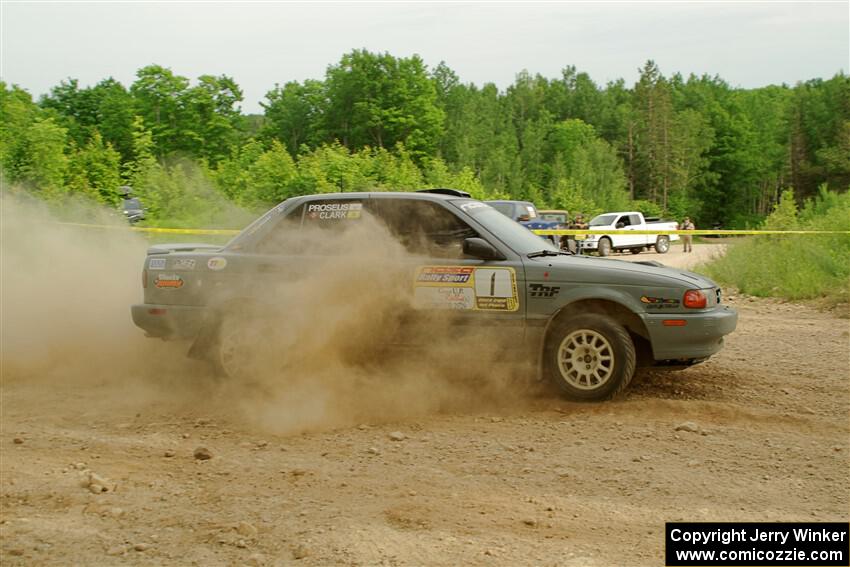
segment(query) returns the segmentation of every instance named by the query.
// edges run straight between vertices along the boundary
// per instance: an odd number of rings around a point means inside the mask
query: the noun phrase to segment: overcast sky
[[[202,2],[1,2],[2,46],[0,75],[4,81],[20,85],[37,97],[69,76],[89,86],[111,75],[129,87],[138,69],[153,62],[170,68],[176,73],[194,79],[203,74],[233,76],[244,92],[243,111],[258,112],[265,93],[277,83],[323,77],[327,65],[338,62],[342,54],[358,47],[405,57],[417,52],[431,68],[444,60],[466,82],[492,82],[505,89],[521,69],[555,78],[566,65],[574,65],[600,83],[622,77],[631,85],[638,76],[637,69],[648,59],[654,59],[666,76],[674,72],[719,75],[734,86],[753,87],[831,76],[850,67],[850,1],[798,3],[744,2],[522,3],[338,3]]]

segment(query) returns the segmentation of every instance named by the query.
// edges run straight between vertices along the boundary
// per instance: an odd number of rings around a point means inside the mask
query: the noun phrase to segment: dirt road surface
[[[850,414],[850,326],[846,320],[799,305],[730,295],[727,300],[741,311],[739,328],[720,355],[685,372],[645,374],[618,400],[600,404],[569,404],[547,391],[388,420],[380,415],[348,424],[293,432],[254,417],[244,394],[195,375],[174,344],[139,340],[144,362],[117,357],[104,369],[100,360],[73,360],[74,353],[46,374],[6,367],[3,377],[0,443],[0,562],[4,565],[577,565],[662,565],[664,521],[847,521],[850,504],[850,438],[847,419]],[[638,255],[674,264],[679,253]]]

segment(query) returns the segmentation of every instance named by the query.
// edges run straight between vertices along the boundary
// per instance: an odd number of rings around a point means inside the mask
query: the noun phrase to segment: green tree
[[[349,148],[356,149],[368,146],[391,148],[401,141],[417,160],[434,153],[443,129],[444,113],[437,105],[436,89],[421,58],[414,56],[407,58],[396,58],[387,53],[374,54],[364,50],[356,50],[343,56],[339,64],[328,68],[325,81],[328,103],[324,126],[329,136]]]
[[[310,148],[314,148],[326,138],[322,126],[327,104],[324,82],[308,79],[303,85],[297,82],[288,82],[283,87],[277,86],[266,94],[267,102],[260,103],[265,110],[266,122],[262,130],[262,137],[269,139],[277,139],[284,143],[291,156],[296,156],[302,145],[306,144]]]
[[[174,74],[170,69],[157,65],[149,65],[139,70],[136,75],[137,79],[130,88],[138,113],[144,120],[145,127],[151,132],[156,155],[161,157],[181,148],[182,138],[185,133],[182,129],[186,122],[184,109],[182,103],[189,85],[189,79]],[[197,141],[198,136],[194,135],[191,140]]]
[[[650,60],[642,67],[640,79],[635,87],[635,107],[638,113],[638,119],[635,132],[636,150],[634,155],[635,163],[632,168],[637,172],[635,179],[635,195],[660,202],[665,209],[670,187],[670,163],[673,111],[669,86],[656,64]]]
[[[24,133],[17,169],[19,175],[18,180],[28,184],[39,193],[47,198],[56,198],[64,194],[64,180],[68,165],[68,159],[65,153],[67,138],[67,130],[59,125],[51,118],[42,119],[37,117]]]
[[[278,140],[272,142],[269,150],[260,154],[247,171],[247,189],[239,195],[239,202],[254,205],[258,204],[271,205],[282,201],[296,194],[297,187],[295,183],[297,176],[297,171],[294,161],[285,148]]]
[[[9,86],[4,82],[0,81],[0,169],[5,177],[12,181],[16,181],[22,177],[21,168],[30,158],[26,154],[26,133],[36,119],[41,116],[41,111],[32,100],[30,94],[17,86]]]
[[[210,75],[199,76],[197,85],[186,90],[178,97],[185,122],[181,127],[181,142],[177,147],[193,155],[205,158],[214,164],[228,155],[239,139],[240,112],[238,105],[243,99],[242,91],[233,79],[224,75],[217,77]]]
[[[608,143],[597,136],[594,128],[578,119],[570,119],[555,126],[550,137],[551,148],[556,157],[552,167],[550,186],[551,202],[568,210],[578,210],[586,214],[599,209],[617,210],[626,206],[628,201],[625,176],[622,163],[615,150]]]
[[[109,145],[104,143],[99,133],[95,131],[87,144],[82,148],[72,154],[69,163],[66,187],[69,192],[84,194],[110,205],[116,205],[120,199],[117,189],[122,184],[120,154]]]

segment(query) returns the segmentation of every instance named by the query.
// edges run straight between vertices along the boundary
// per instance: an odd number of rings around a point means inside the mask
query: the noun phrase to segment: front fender
[[[566,307],[577,302],[585,300],[595,300],[610,301],[618,304],[637,314],[644,311],[641,303],[628,292],[619,286],[599,287],[582,286],[564,291],[563,288],[557,302],[557,309],[552,315],[552,319]]]
[[[600,301],[614,304],[616,309],[631,312],[636,318],[641,319],[642,307],[639,301],[628,292],[618,287],[581,286],[563,291],[563,287],[550,311],[546,313],[540,313],[538,317],[532,315],[533,304],[529,304],[528,328],[530,345],[534,345],[537,356],[538,379],[542,379],[543,360],[545,340],[553,324],[563,312],[583,301]]]

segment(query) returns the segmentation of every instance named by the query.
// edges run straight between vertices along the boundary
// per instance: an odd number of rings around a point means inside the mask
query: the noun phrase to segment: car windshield
[[[612,214],[606,214],[604,215],[600,215],[592,219],[589,224],[590,227],[597,226],[607,226],[612,224],[617,216],[618,215]]]
[[[513,204],[509,203],[488,203],[489,206],[493,208],[500,213],[510,218],[513,214],[514,210]]]
[[[452,205],[467,213],[477,222],[521,256],[542,250],[558,251],[556,247],[548,240],[536,235],[526,228],[501,213],[492,205],[469,199],[450,200]]]

